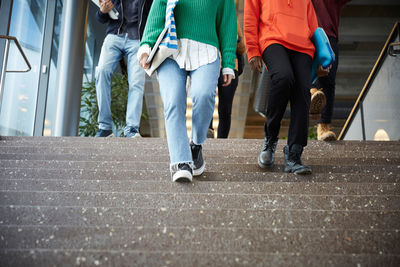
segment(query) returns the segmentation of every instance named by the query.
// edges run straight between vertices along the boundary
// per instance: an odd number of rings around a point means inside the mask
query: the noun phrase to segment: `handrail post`
[[[5,80],[5,76],[6,72],[8,58],[9,46],[9,39],[5,39],[6,41],[5,50],[2,67],[0,81],[0,111],[1,113],[1,108],[3,96],[3,92]]]

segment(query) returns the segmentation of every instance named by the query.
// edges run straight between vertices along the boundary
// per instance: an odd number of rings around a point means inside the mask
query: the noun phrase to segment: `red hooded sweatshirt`
[[[313,57],[315,49],[313,44],[311,38],[318,25],[317,19],[315,13],[311,0],[245,0],[244,17],[244,32],[248,58],[249,60],[255,56],[261,56],[264,50],[271,44],[280,44],[289,49],[307,54]]]

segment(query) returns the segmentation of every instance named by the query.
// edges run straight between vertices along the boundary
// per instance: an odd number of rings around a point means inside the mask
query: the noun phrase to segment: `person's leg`
[[[140,44],[139,40],[131,40],[128,38],[126,38],[125,53],[127,57],[127,63],[128,77],[129,87],[127,107],[126,116],[126,122],[125,135],[129,137],[129,133],[139,133],[139,129],[142,110],[143,98],[145,79],[145,71],[140,66],[137,59],[137,52]]]
[[[271,78],[271,86],[269,92],[267,107],[267,121],[265,125],[265,136],[277,139],[279,134],[282,119],[290,96],[291,90],[295,82],[292,68],[287,49],[281,45],[277,44],[271,44],[263,53],[263,59],[268,68],[268,71]]]
[[[98,121],[99,125],[99,129],[106,130],[112,130],[111,103],[111,87],[110,89],[111,76],[117,64],[122,57],[123,38],[112,34],[108,34],[104,40],[100,55],[98,66],[96,68],[96,89],[97,99],[99,110]]]
[[[220,64],[220,60],[218,58],[215,62],[202,66],[195,70],[190,72],[191,82],[191,87],[190,94],[193,102],[192,113],[192,127],[191,138],[194,144],[199,145],[203,144],[206,139],[207,130],[213,114],[214,108],[216,91],[218,80]]]
[[[268,96],[267,111],[267,121],[265,124],[265,133],[264,144],[258,158],[258,165],[263,168],[269,168],[273,166],[274,162],[274,155],[278,139],[281,122],[283,116],[288,102],[291,89],[294,84],[294,76],[288,52],[290,52],[282,46],[277,44],[272,44],[263,52],[263,59],[268,68],[271,79],[271,85]]]
[[[166,130],[169,153],[170,157],[171,171],[180,163],[192,163],[192,157],[187,134],[186,121],[186,100],[187,96],[186,89],[187,72],[179,68],[178,64],[174,60],[167,58],[160,66],[157,71],[157,73],[160,89],[160,93],[163,101],[164,107],[165,126]],[[208,118],[207,122],[206,131],[209,122]]]
[[[321,113],[321,118],[320,122],[330,124],[332,118],[334,106],[335,90],[335,82],[339,59],[339,54],[337,41],[335,38],[329,37],[330,44],[335,54],[335,60],[328,75],[329,76],[318,78],[317,83],[318,88],[322,88],[323,91],[326,96],[327,102],[325,107]]]
[[[307,145],[309,117],[310,95],[310,89],[311,83],[310,79],[311,75],[312,58],[307,54],[291,51],[290,55],[295,77],[295,86],[292,88],[290,96],[291,114],[290,126],[289,127],[288,145],[284,147],[285,172],[289,172],[297,174],[311,174],[312,171],[310,167],[302,164],[301,157],[303,151],[303,147]]]
[[[206,139],[209,123],[212,118],[214,109],[216,90],[218,80],[220,65],[219,57],[215,62],[202,66],[190,73],[191,81],[191,87],[190,94],[193,102],[192,113],[192,127],[191,138],[192,140],[190,145],[194,167],[193,168],[193,175],[196,176],[201,175],[205,169],[205,163],[202,154],[202,145]]]
[[[295,81],[295,86],[291,90],[290,96],[291,116],[288,139],[288,143],[289,147],[294,144],[298,144],[304,147],[307,145],[309,120],[310,92],[311,83],[310,79],[311,75],[312,58],[307,54],[291,51],[291,60],[294,71]]]
[[[335,53],[336,57],[328,76],[318,78],[317,82],[317,86],[322,89],[326,96],[327,102],[325,107],[321,113],[321,118],[318,122],[317,133],[318,140],[333,141],[337,139],[336,134],[330,130],[330,126],[333,114],[334,107],[335,89],[335,82],[339,59],[339,54],[337,42],[337,38],[329,37],[330,43],[332,48]]]
[[[224,77],[220,76],[218,84],[218,96],[219,100],[218,107],[219,122],[218,127],[217,138],[226,138],[228,137],[231,125],[231,120],[232,106],[235,92],[238,85],[239,79],[237,70],[235,72],[235,79],[232,80],[230,85],[226,86],[222,86],[223,82],[223,78]]]

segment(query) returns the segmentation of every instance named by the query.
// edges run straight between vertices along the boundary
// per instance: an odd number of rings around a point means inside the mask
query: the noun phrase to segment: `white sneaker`
[[[130,138],[140,138],[141,136],[139,132],[135,129],[132,126],[131,128],[125,129],[124,134],[125,137]]]
[[[193,175],[192,174],[192,169],[188,163],[179,163],[178,166],[178,170],[173,174],[172,179],[173,182],[192,182]]]

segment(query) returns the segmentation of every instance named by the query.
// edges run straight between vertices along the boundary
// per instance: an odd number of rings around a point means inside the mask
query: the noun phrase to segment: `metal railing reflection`
[[[17,38],[10,36],[8,36],[0,35],[0,39],[6,39],[5,54],[4,52],[5,57],[4,58],[2,74],[5,72],[28,72],[31,70],[31,66],[24,52],[17,39]],[[9,48],[10,41],[14,41],[14,42],[23,58],[28,68],[24,70],[6,70],[7,56],[8,56]]]
[[[6,40],[4,52],[4,56],[2,66],[0,80],[0,107],[1,109],[1,104],[3,92],[5,77],[6,72],[21,73],[29,72],[31,69],[31,65],[18,41],[17,38],[10,36],[0,35],[0,39],[4,39]],[[14,41],[15,44],[23,58],[27,66],[27,69],[21,70],[7,70],[7,65],[8,57],[10,46],[10,41]]]

